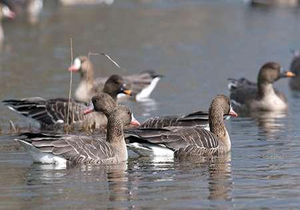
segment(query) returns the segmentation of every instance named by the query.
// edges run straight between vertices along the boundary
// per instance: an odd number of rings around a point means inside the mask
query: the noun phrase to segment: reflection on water
[[[287,112],[285,111],[277,111],[261,112],[257,111],[259,112],[255,112],[251,113],[251,117],[255,120],[262,133],[262,135],[265,135],[270,137],[272,136],[276,136],[279,131],[284,129],[285,125],[284,120],[287,116]]]

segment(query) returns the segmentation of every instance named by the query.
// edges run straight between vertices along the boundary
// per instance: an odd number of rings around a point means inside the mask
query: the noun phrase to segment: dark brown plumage
[[[258,74],[257,83],[251,82],[244,78],[238,79],[230,79],[231,81],[228,86],[230,91],[230,99],[232,100],[234,109],[238,110],[240,112],[249,112],[257,110],[270,111],[278,111],[287,109],[287,101],[284,94],[274,89],[273,83],[281,78],[287,77],[291,77],[295,76],[292,72],[288,71],[284,72],[280,72],[281,68],[279,64],[274,62],[268,62],[262,66]]]
[[[29,117],[38,121],[43,129],[52,129],[58,125],[66,123],[78,126],[79,128],[83,126],[87,127],[96,126],[94,127],[106,126],[107,120],[104,114],[99,112],[92,113],[89,115],[84,115],[84,110],[88,107],[84,104],[71,100],[70,106],[68,108],[68,99],[63,98],[49,99],[45,99],[38,97],[31,97],[33,98],[15,99],[4,100],[3,103],[7,106],[12,110],[24,116]],[[123,93],[130,94],[130,92],[125,86],[124,80],[119,75],[113,75],[106,81],[104,91],[109,94],[112,98],[116,99],[117,93]],[[69,119],[67,119],[68,113],[69,109]]]

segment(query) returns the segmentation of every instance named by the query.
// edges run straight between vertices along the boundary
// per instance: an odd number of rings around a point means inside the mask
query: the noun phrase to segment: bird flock
[[[72,100],[65,98],[46,99],[37,97],[18,99],[7,99],[2,101],[8,108],[26,117],[31,118],[39,122],[41,126],[40,132],[30,132],[22,133],[15,138],[25,149],[35,162],[46,164],[117,164],[127,160],[129,156],[128,149],[140,156],[153,156],[169,157],[181,159],[194,159],[205,157],[221,156],[231,151],[231,139],[224,122],[232,116],[245,115],[260,112],[287,112],[288,104],[285,95],[273,87],[273,83],[282,78],[291,78],[289,82],[290,88],[294,91],[300,91],[300,57],[298,51],[294,51],[294,57],[291,63],[290,71],[283,71],[280,65],[275,62],[268,62],[262,65],[257,75],[257,81],[253,82],[243,78],[238,79],[229,78],[228,88],[230,92],[229,97],[220,93],[212,99],[208,111],[199,111],[184,115],[162,116],[155,116],[141,123],[136,120],[128,107],[118,104],[119,98],[123,97],[127,100],[139,101],[150,96],[158,83],[163,76],[152,70],[148,70],[135,74],[123,76],[115,75],[108,77],[94,77],[94,70],[91,60],[85,56],[78,56],[68,70],[80,74],[80,80]],[[70,133],[64,133],[60,130],[66,125],[71,125],[78,128],[87,127],[102,131],[92,136],[82,132]]]

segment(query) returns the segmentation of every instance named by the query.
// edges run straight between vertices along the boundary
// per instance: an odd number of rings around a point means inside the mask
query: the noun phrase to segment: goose
[[[75,92],[75,96],[76,100],[83,102],[88,102],[93,95],[98,92],[101,92],[102,87],[107,79],[107,77],[100,77],[94,78],[94,70],[93,65],[90,59],[86,56],[80,56],[75,58],[72,66],[69,67],[69,71],[79,72],[81,80]],[[147,70],[139,73],[126,76],[123,77],[129,87],[132,91],[132,94],[137,101],[141,101],[145,98],[149,97],[152,92],[156,86],[158,82],[163,76],[156,74],[155,70]]]
[[[80,135],[74,135],[62,134],[62,135],[47,133],[23,133],[16,139],[25,149],[34,161],[45,164],[55,164],[63,166],[70,164],[93,164],[100,165],[117,164],[127,160],[128,156],[125,140],[124,141],[123,126],[130,124],[139,124],[132,116],[131,111],[127,107],[122,105],[113,107],[109,105],[114,103],[113,99],[106,93],[102,93],[98,95],[95,95],[92,99],[94,111],[106,113],[108,120],[106,137],[105,135],[92,136]],[[90,113],[91,109],[87,108],[86,114]]]
[[[293,52],[294,56],[292,60],[290,65],[290,69],[295,75],[295,77],[290,78],[289,83],[289,85],[290,89],[298,91],[300,91],[300,54],[298,50],[294,50]]]
[[[264,7],[295,7],[299,6],[299,1],[297,0],[250,0],[250,2],[249,2],[251,6]]]
[[[251,82],[244,78],[238,79],[228,79],[231,81],[228,85],[230,92],[230,98],[232,102],[234,109],[241,112],[250,112],[259,110],[262,111],[284,111],[288,109],[287,101],[283,93],[280,92],[273,88],[273,83],[281,78],[292,77],[296,75],[290,71],[281,72],[281,67],[278,63],[274,62],[268,62],[262,66],[259,72],[257,79],[257,83]]]
[[[32,98],[16,99],[10,99],[2,101],[8,108],[26,117],[28,117],[38,121],[43,129],[49,130],[47,129],[59,128],[62,124],[67,123],[71,125],[74,125],[80,128],[85,127],[94,127],[98,128],[107,124],[107,119],[103,113],[97,112],[92,113],[89,115],[84,115],[84,110],[88,107],[84,103],[80,103],[73,100],[70,101],[69,112],[68,116],[68,109],[69,99],[65,98],[46,99],[39,97],[30,97]],[[117,94],[124,93],[130,95],[131,91],[127,89],[127,88],[122,77],[118,75],[112,75],[106,82],[103,91],[107,93],[116,101]]]
[[[209,120],[209,115],[207,111],[195,111],[197,112],[190,113],[186,115],[180,115],[162,116],[149,118],[140,125],[139,128],[161,128],[180,127],[188,127],[199,126],[209,130],[209,123],[208,118]],[[224,115],[224,120],[230,119],[230,115]]]
[[[229,98],[224,95],[217,95],[211,102],[209,110],[209,120],[210,132],[198,126],[194,127],[186,127],[154,128],[140,128],[126,131],[126,138],[129,148],[141,156],[174,156],[180,158],[197,155],[200,156],[208,156],[222,154],[229,152],[231,149],[231,143],[230,138],[224,123],[224,115],[227,114],[233,116],[237,116],[237,115],[231,106]]]
[[[4,33],[2,25],[2,20],[5,18],[14,19],[16,15],[13,11],[9,9],[9,7],[1,3],[0,4],[0,44],[1,42],[1,45],[4,40]]]

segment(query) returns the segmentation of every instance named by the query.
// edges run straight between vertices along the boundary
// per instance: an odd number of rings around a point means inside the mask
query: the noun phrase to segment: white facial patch
[[[131,119],[132,117],[131,122],[134,122],[139,123],[133,115],[132,113],[131,115]]]
[[[8,7],[4,5],[2,8],[2,11],[5,17],[6,15],[6,17],[10,16],[11,12],[11,11]]]
[[[80,69],[81,67],[81,62],[79,58],[76,58],[74,61],[74,66],[76,69]]]

